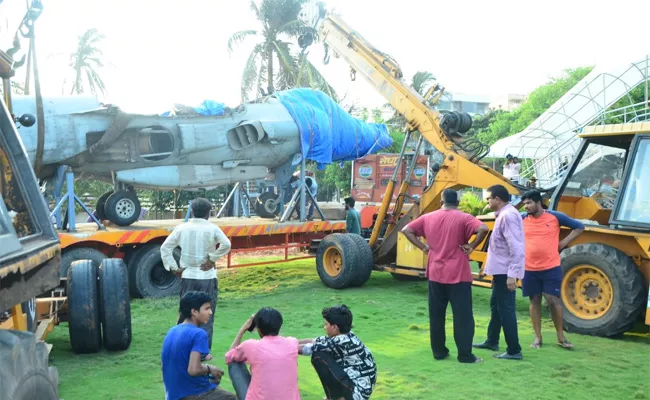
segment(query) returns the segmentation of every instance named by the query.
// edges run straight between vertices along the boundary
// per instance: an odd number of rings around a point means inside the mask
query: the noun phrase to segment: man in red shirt
[[[449,350],[445,345],[445,324],[447,303],[451,303],[453,317],[454,337],[458,351],[458,361],[464,363],[477,363],[483,361],[472,353],[472,343],[475,326],[473,315],[471,286],[473,279],[469,262],[469,255],[483,240],[488,232],[488,227],[476,218],[458,210],[458,192],[447,188],[442,195],[442,209],[423,215],[406,226],[402,231],[408,240],[414,245],[428,253],[428,263],[426,273],[429,283],[429,310],[431,346],[435,360],[441,360],[449,357]],[[473,234],[477,236],[472,243],[468,243]],[[427,242],[426,246],[419,238],[424,237]]]
[[[530,297],[530,314],[536,337],[530,347],[537,348],[542,347],[541,318],[541,311],[542,293],[551,311],[551,315],[556,329],[558,344],[566,349],[574,346],[564,337],[562,312],[563,308],[560,296],[563,274],[560,264],[560,252],[565,248],[583,232],[584,225],[560,212],[545,210],[542,206],[542,197],[539,191],[531,190],[522,196],[527,215],[523,217],[524,232],[526,244],[526,255],[525,274],[522,281],[523,297]],[[572,229],[571,233],[561,241],[559,239],[561,226]]]

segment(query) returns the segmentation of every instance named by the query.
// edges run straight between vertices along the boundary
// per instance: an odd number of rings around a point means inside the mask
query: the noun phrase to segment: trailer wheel
[[[147,244],[143,246],[132,252],[127,261],[126,258],[129,280],[129,287],[130,295],[135,298],[142,298],[142,295],[139,291],[136,284],[137,278],[137,272],[140,260],[143,254],[147,253],[153,248],[160,248],[160,245],[156,244]]]
[[[127,268],[122,259],[106,259],[102,263],[99,269],[99,275],[100,311],[104,346],[107,350],[118,351],[129,349],[132,337],[131,314]]]
[[[255,209],[258,215],[259,216],[265,218],[273,218],[280,213],[280,208],[279,195],[271,192],[263,192],[259,196],[255,205]]]
[[[590,243],[577,245],[561,252],[561,264],[564,275],[561,294],[564,307],[564,326],[567,331],[596,336],[612,337],[623,333],[631,329],[645,306],[645,293],[642,274],[632,260],[620,250],[606,245]]]
[[[108,198],[109,197],[114,193],[112,190],[101,195],[98,199],[95,206],[96,211],[96,215],[98,219],[100,222],[107,219],[106,213],[105,210],[105,205]]]
[[[32,298],[20,304],[21,305],[22,312],[26,315],[27,329],[30,332],[35,333],[37,329],[38,321],[36,307],[36,298]]]
[[[71,264],[75,261],[82,260],[91,260],[97,269],[102,262],[102,261],[107,258],[105,254],[100,251],[93,248],[85,247],[80,247],[78,248],[74,248],[64,252],[61,259],[61,277],[67,277],[69,268]]]
[[[129,226],[139,219],[141,209],[141,205],[136,193],[132,191],[123,190],[121,191],[115,192],[108,197],[104,207],[106,218],[110,221],[120,226]]]
[[[330,288],[341,289],[351,286],[356,277],[356,267],[359,262],[359,251],[354,240],[345,234],[335,233],[327,236],[320,242],[316,258],[316,265],[318,274],[322,282]]]
[[[171,296],[180,296],[181,280],[174,274],[166,270],[163,265],[160,252],[160,246],[156,245],[151,248],[137,260],[137,267],[135,273],[135,281],[138,292],[145,298],[157,298]],[[180,250],[175,248],[174,253],[179,255],[180,259]]]
[[[0,330],[0,381],[2,385],[2,398],[14,400],[30,400],[34,399],[45,400],[58,400],[58,387],[59,379],[56,367],[48,367],[48,350],[45,343],[36,341],[35,335],[29,332],[9,330]]]
[[[361,286],[365,284],[370,277],[374,266],[374,262],[372,250],[364,238],[357,234],[349,233],[345,235],[349,237],[354,241],[359,253],[359,262],[356,268],[355,277],[349,286]]]
[[[67,295],[69,318],[68,326],[71,346],[75,353],[93,353],[98,351],[101,345],[100,314],[98,300],[98,268],[89,260],[74,261],[68,272]]]

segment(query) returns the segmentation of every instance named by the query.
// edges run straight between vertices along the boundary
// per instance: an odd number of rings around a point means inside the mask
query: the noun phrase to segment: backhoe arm
[[[434,183],[423,193],[420,204],[420,215],[438,208],[440,195],[443,189],[469,187],[485,188],[497,184],[503,184],[512,195],[520,193],[509,180],[494,170],[456,150],[454,144],[461,139],[454,127],[464,122],[453,120],[456,114],[447,119],[426,104],[426,100],[417,92],[402,80],[403,74],[398,64],[387,55],[378,50],[337,16],[327,13],[322,3],[309,5],[301,14],[303,21],[317,30],[319,40],[325,44],[328,49],[345,60],[352,67],[351,76],[361,75],[382,94],[385,98],[407,121],[409,129],[417,131],[444,156],[444,161],[439,165],[432,166],[437,173]],[[426,95],[438,98],[443,88],[435,87]],[[303,47],[310,45],[312,40],[303,38],[302,43]]]

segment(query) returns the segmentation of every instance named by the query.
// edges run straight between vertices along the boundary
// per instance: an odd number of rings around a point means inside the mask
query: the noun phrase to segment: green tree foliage
[[[306,53],[301,52],[297,53],[291,51],[294,44],[290,41],[314,29],[306,26],[298,18],[301,7],[308,0],[262,0],[258,2],[250,0],[250,8],[255,14],[260,26],[257,30],[252,29],[235,32],[228,41],[229,52],[233,51],[235,46],[242,44],[248,37],[255,37],[257,41],[247,60],[242,74],[241,91],[242,102],[248,101],[252,93],[254,97],[272,94],[277,90],[283,90],[299,87],[309,87],[321,90],[336,99],[336,93],[319,72],[307,59]]]
[[[580,67],[578,68],[565,70],[565,74],[561,76],[553,78],[546,84],[539,87],[532,92],[521,106],[509,112],[494,112],[486,115],[488,127],[484,126],[485,121],[478,121],[480,126],[473,128],[476,133],[479,140],[490,145],[503,138],[522,131],[565,94],[591,71],[594,67]]]
[[[83,33],[78,39],[77,50],[70,55],[70,67],[75,71],[75,77],[70,94],[79,94],[84,93],[86,84],[93,95],[97,95],[98,91],[105,95],[106,91],[103,80],[99,74],[98,70],[104,66],[102,60],[103,54],[99,44],[106,37],[96,29],[92,28]]]
[[[483,200],[478,196],[470,191],[467,191],[462,194],[459,204],[459,210],[464,212],[475,216],[482,215],[489,213],[491,210],[487,209],[487,202]]]

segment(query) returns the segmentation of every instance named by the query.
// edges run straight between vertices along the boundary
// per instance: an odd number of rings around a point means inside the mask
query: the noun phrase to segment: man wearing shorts
[[[560,296],[563,274],[560,264],[560,252],[565,248],[583,232],[584,225],[560,212],[545,210],[542,206],[542,197],[539,191],[533,190],[524,194],[522,198],[526,212],[523,216],[526,254],[525,274],[522,281],[523,297],[530,297],[530,314],[536,337],[530,347],[537,348],[542,348],[541,317],[541,304],[543,295],[550,310],[557,334],[558,345],[568,349],[574,346],[564,337],[563,328],[563,307]],[[560,227],[567,227],[573,231],[560,242]]]

